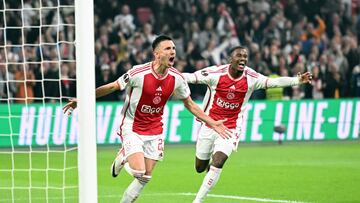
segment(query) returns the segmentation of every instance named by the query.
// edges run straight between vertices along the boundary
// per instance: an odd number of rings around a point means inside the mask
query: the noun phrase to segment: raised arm
[[[267,78],[267,80],[265,82],[265,88],[285,87],[290,86],[295,86],[301,84],[307,83],[311,83],[312,79],[312,74],[309,72],[307,72],[303,74],[298,73],[297,77],[285,77],[271,78]]]
[[[205,114],[203,110],[192,100],[190,96],[185,99],[182,100],[186,108],[195,116],[207,124],[213,129],[223,138],[227,139],[231,138],[231,131],[222,124],[227,120],[220,120],[216,121],[212,119],[212,118]]]
[[[109,83],[101,86],[97,88],[96,89],[96,98],[98,98],[109,94],[117,90],[120,90],[120,87],[117,81],[116,81]]]
[[[115,81],[101,86],[97,88],[96,89],[96,98],[98,98],[109,94],[115,91],[120,89],[120,86],[117,81]],[[71,99],[69,99],[69,101],[63,108],[63,112],[68,114],[69,115],[73,112],[71,111],[77,107],[77,99],[73,98]]]
[[[213,76],[213,73],[215,73],[226,67],[227,66],[210,66],[197,71],[193,73],[182,73],[187,83],[194,84],[202,84],[211,85],[218,82],[217,81]]]
[[[182,74],[184,77],[187,83],[193,84],[197,84],[197,77],[195,73],[182,73]]]

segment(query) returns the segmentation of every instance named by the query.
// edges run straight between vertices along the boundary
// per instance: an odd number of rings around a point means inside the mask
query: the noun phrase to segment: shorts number
[[[236,148],[238,141],[239,137],[237,133],[235,135],[235,142],[233,143]]]
[[[159,151],[163,151],[163,143],[164,145],[163,139],[159,139],[158,142],[158,149]]]

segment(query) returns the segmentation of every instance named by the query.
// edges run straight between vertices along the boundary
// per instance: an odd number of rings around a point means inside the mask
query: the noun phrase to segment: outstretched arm
[[[96,98],[98,98],[109,94],[115,91],[120,89],[120,87],[117,81],[115,81],[104,85],[97,88],[96,89]]]
[[[213,129],[223,138],[227,139],[231,138],[231,131],[222,124],[227,120],[220,120],[216,121],[212,119],[212,118],[205,114],[203,110],[192,100],[190,96],[185,99],[182,100],[186,108],[194,115],[198,118],[206,123]]]
[[[120,89],[120,87],[117,81],[115,81],[104,85],[97,88],[96,89],[96,98],[98,98],[109,94],[115,91]],[[71,111],[77,107],[77,99],[73,98],[74,99],[69,99],[69,101],[63,108],[63,112],[68,114],[69,115],[73,112]]]
[[[182,73],[187,83],[194,84],[204,84],[210,86],[216,83],[217,85],[218,80],[213,77],[214,73],[224,68],[226,66],[210,66],[205,68],[204,68],[193,73]]]
[[[193,84],[197,84],[198,80],[197,81],[197,77],[195,73],[182,73],[182,74],[185,78],[187,83]]]
[[[268,78],[265,82],[265,88],[285,87],[290,86],[295,86],[301,84],[307,83],[311,83],[312,79],[312,74],[309,72],[307,72],[303,74],[298,73],[297,77],[286,77],[272,78]]]

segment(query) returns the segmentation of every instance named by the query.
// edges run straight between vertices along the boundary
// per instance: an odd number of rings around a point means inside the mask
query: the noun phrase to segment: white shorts
[[[221,137],[220,136],[217,132],[210,128],[205,125],[202,125],[199,132],[196,145],[196,157],[201,160],[210,160],[211,157],[214,153],[219,151],[224,153],[225,154],[229,157],[232,152],[237,150],[237,148],[239,140],[239,133],[235,133],[235,130],[231,130],[233,131],[232,137],[229,139],[225,139]]]
[[[143,153],[145,158],[151,159],[154,160],[162,160],[164,153],[164,139],[163,135],[154,135],[148,136],[140,135],[134,132],[130,131],[124,132],[124,130],[122,136],[121,134],[122,143],[122,147],[124,151],[124,157],[126,158],[132,154],[139,152]]]

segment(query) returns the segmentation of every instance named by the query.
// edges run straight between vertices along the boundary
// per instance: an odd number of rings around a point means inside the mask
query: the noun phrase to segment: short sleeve
[[[248,70],[247,74],[251,77],[249,78],[253,78],[254,82],[254,90],[259,89],[266,89],[267,87],[267,83],[268,77],[261,74],[253,70]]]
[[[211,85],[210,86],[215,82],[216,84],[216,79],[213,78],[211,73],[217,72],[219,68],[216,66],[210,66],[212,67],[208,67],[201,70],[199,70],[192,74],[193,76],[192,82],[188,82],[190,83],[201,84]]]
[[[177,84],[174,91],[174,96],[175,96],[180,99],[185,99],[190,96],[190,90],[188,85],[186,81],[182,78],[178,78],[177,80]]]
[[[120,90],[124,90],[127,86],[128,85],[131,83],[131,79],[132,79],[129,73],[129,70],[128,72],[124,74],[117,79],[117,83],[119,84],[120,88]]]

